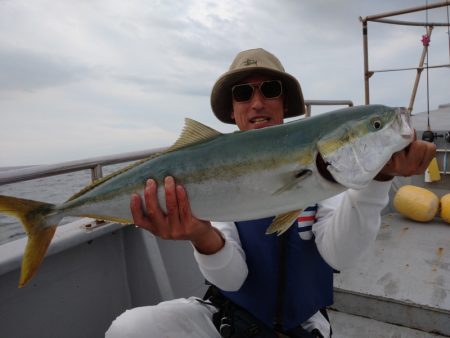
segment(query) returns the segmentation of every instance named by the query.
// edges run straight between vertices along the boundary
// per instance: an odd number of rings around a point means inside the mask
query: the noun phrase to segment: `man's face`
[[[231,116],[240,130],[247,130],[263,128],[269,126],[281,124],[283,123],[284,111],[284,94],[281,95],[275,98],[265,98],[257,87],[257,85],[263,81],[275,80],[263,75],[252,75],[238,84],[250,83],[256,85],[252,96],[248,101],[240,102],[236,101],[234,97],[232,103],[233,109]]]

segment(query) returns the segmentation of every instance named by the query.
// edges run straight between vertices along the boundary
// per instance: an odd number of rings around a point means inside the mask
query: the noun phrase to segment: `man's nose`
[[[251,104],[252,108],[257,109],[263,106],[264,105],[264,101],[265,99],[258,88],[255,88],[255,90],[252,98],[251,99]]]

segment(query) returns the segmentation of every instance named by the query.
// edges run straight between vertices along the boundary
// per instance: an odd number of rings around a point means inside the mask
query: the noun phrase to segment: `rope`
[[[427,102],[427,124],[428,130],[431,130],[430,123],[430,107],[429,100],[430,102],[429,95],[429,48],[430,38],[428,32],[429,32],[428,21],[428,0],[426,0],[426,11],[425,9],[426,15],[426,34],[423,38],[422,42],[426,48],[426,80]]]
[[[449,9],[449,4],[450,6],[449,0],[446,1],[447,5],[446,9],[447,17],[447,30],[449,31],[447,31],[449,42],[449,64],[450,62],[450,26]]]
[[[426,82],[427,100],[427,122],[428,130],[431,130],[430,123],[430,105],[429,82],[429,65],[428,67],[429,61],[428,62],[429,56],[429,50],[427,45],[426,62]]]

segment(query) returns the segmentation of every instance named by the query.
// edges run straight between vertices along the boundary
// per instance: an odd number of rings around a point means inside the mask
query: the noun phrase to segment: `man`
[[[156,197],[157,186],[153,180],[149,180],[145,188],[143,205],[140,195],[131,196],[131,208],[134,220],[137,225],[164,239],[187,240],[193,244],[195,257],[204,276],[213,286],[204,302],[194,298],[173,300],[156,305],[134,309],[122,314],[112,325],[106,337],[277,337],[285,335],[291,337],[330,337],[331,329],[324,308],[332,303],[332,270],[341,270],[353,264],[356,259],[376,237],[380,223],[380,212],[387,203],[391,179],[396,175],[407,176],[424,172],[435,153],[435,145],[422,141],[414,141],[403,151],[396,153],[368,187],[358,191],[350,189],[339,195],[311,206],[304,218],[312,226],[311,230],[299,234],[299,227],[292,227],[280,237],[263,234],[271,219],[256,220],[250,222],[220,223],[197,219],[191,212],[185,189],[170,176],[165,179],[167,215],[162,212]],[[238,54],[227,72],[218,79],[213,88],[211,96],[212,109],[218,119],[226,123],[235,123],[240,130],[249,130],[281,124],[284,118],[301,115],[305,112],[303,97],[299,82],[285,71],[277,58],[263,49],[252,49]],[[326,169],[322,168],[323,177],[328,177]]]

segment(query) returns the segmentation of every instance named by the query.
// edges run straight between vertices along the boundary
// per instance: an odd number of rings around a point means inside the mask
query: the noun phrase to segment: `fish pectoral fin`
[[[278,236],[279,236],[289,229],[290,227],[298,217],[302,210],[296,210],[291,212],[290,212],[276,216],[272,223],[271,224],[266,230],[266,234],[272,234],[276,232]]]
[[[312,170],[308,169],[302,169],[300,170],[295,172],[291,179],[284,185],[274,192],[272,195],[277,195],[282,193],[293,189],[294,187],[307,178],[312,175]]]
[[[169,148],[164,152],[169,152],[177,150],[198,142],[207,140],[216,136],[223,135],[220,132],[203,124],[192,119],[186,118],[185,121],[185,125],[183,130],[177,141]]]

